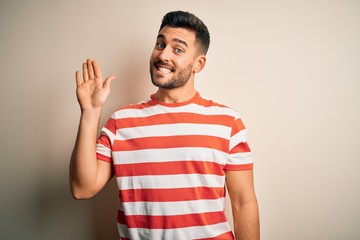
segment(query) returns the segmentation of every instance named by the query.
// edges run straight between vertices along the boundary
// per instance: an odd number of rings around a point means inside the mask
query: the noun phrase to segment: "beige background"
[[[155,90],[149,82],[148,63],[162,15],[171,10],[187,10],[196,14],[208,25],[212,38],[206,69],[197,76],[197,86],[201,94],[240,110],[247,128],[255,162],[256,189],[260,206],[262,240],[343,239],[360,239],[360,173],[360,149],[359,142],[360,126],[360,2],[355,0],[271,1],[159,1],[40,1],[10,1],[0,0],[0,102],[1,110],[0,239],[73,240],[116,239],[116,188],[113,182],[92,200],[76,201],[71,198],[68,186],[68,164],[77,129],[79,110],[76,99],[74,73],[88,56],[97,59],[102,67],[104,75],[115,74],[117,79],[112,86],[112,94],[103,112],[102,125],[115,108],[143,99]]]

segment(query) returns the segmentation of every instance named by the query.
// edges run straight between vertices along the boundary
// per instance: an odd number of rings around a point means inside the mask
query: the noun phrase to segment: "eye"
[[[157,42],[159,43],[156,43],[156,49],[164,49],[165,48],[165,44],[161,42]]]
[[[184,52],[183,49],[179,48],[176,48],[175,51],[177,53],[183,53]]]

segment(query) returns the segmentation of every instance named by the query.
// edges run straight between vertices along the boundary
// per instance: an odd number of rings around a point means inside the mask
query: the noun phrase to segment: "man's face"
[[[188,81],[190,79],[194,78],[194,68],[196,63],[197,51],[195,32],[184,28],[174,28],[167,26],[162,28],[157,37],[156,44],[150,59],[150,71],[152,82],[155,86],[166,89],[172,89],[184,86]]]

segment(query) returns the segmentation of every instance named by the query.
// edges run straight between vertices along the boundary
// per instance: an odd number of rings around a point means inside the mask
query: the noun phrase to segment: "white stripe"
[[[96,152],[102,155],[109,157],[111,157],[111,149],[108,148],[101,144],[96,144]]]
[[[116,119],[127,118],[142,117],[146,117],[160,114],[169,113],[194,113],[206,115],[227,115],[237,117],[238,113],[232,109],[225,107],[214,106],[206,107],[196,104],[192,103],[184,106],[174,107],[169,107],[161,105],[157,105],[146,108],[140,109],[122,109],[118,111],[114,112],[112,117]]]
[[[246,142],[246,129],[240,131],[230,138],[230,148],[229,146],[230,151],[237,145],[240,143],[245,142]]]
[[[145,126],[119,129],[117,130],[116,139],[119,140],[127,140],[135,138],[149,137],[170,136],[175,136],[198,135],[211,136],[229,139],[231,128],[222,125],[206,124],[197,124],[183,123],[181,124],[166,124]]]
[[[135,240],[136,239],[140,239],[139,235],[135,235],[134,237],[134,233],[132,234],[133,236],[130,236],[130,234],[129,230],[126,225],[118,223],[117,222],[117,226],[120,237],[126,238],[130,239],[130,238]]]
[[[174,189],[178,188],[199,187],[223,187],[225,178],[224,176],[220,176],[207,174],[178,174],[174,175],[167,175],[159,176],[151,175],[143,176],[121,177],[117,177],[117,183],[120,190],[135,189],[163,189],[170,188]]]
[[[134,215],[163,216],[172,215],[193,214],[197,214],[202,213],[224,211],[224,198],[220,198],[213,200],[202,200],[186,201],[164,202],[128,202],[124,203],[119,209],[125,211],[125,215]]]
[[[229,154],[228,164],[235,164],[233,165],[240,164],[248,164],[253,163],[252,157],[251,156],[251,152],[243,152],[241,153]]]
[[[224,233],[231,231],[230,225],[226,222],[211,225],[190,227],[173,229],[155,229],[133,228],[129,229],[124,225],[118,223],[118,228],[120,233],[125,233],[120,236],[125,237],[135,240],[151,239],[151,240],[174,239],[180,239],[178,240],[187,239],[193,239],[210,238],[215,237]]]
[[[195,147],[185,147],[183,148],[159,149],[149,149],[129,151],[113,151],[114,164],[127,164],[149,162],[158,162],[181,161],[185,161],[189,160],[196,161],[207,161],[214,162],[220,164],[225,164],[229,154],[215,149]]]
[[[110,140],[111,144],[113,144],[115,137],[115,135],[108,129],[104,127],[101,129],[101,133],[99,134],[107,136]]]

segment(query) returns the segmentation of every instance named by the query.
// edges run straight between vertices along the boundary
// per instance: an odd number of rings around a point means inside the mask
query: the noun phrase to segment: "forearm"
[[[81,115],[79,127],[77,137],[74,148],[71,158],[70,165],[70,182],[73,195],[76,198],[85,198],[92,195],[92,189],[95,185],[98,169],[98,165],[96,155],[96,143],[98,127],[101,111],[102,110],[95,110],[91,111],[83,111]]]
[[[237,240],[260,240],[259,216],[258,205],[256,199],[254,201],[242,204],[237,207],[233,207],[233,213],[234,227],[235,235]]]

